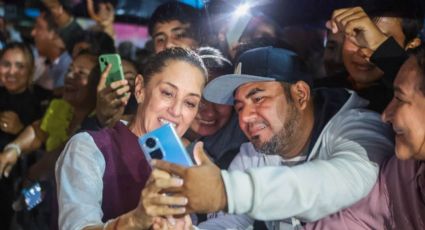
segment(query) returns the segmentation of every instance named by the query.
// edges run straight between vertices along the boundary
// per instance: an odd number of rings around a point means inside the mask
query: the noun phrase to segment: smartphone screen
[[[112,66],[106,80],[106,85],[108,86],[113,82],[117,81],[122,80],[124,79],[124,75],[121,62],[121,58],[120,58],[119,54],[104,54],[99,56],[99,59],[100,69],[102,73],[110,63]]]
[[[144,153],[147,160],[156,159],[164,160],[173,163],[188,167],[193,166],[193,163],[190,157],[177,134],[171,124],[165,124],[159,128],[152,131],[144,135],[139,138],[139,143]]]

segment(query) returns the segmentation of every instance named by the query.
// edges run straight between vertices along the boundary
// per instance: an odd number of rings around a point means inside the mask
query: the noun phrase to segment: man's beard
[[[261,153],[269,155],[285,155],[284,151],[287,150],[289,145],[293,144],[294,136],[296,130],[299,126],[300,120],[299,113],[293,104],[288,107],[288,112],[289,116],[281,130],[276,134],[271,137],[271,139],[261,144],[259,138],[255,136],[252,142],[256,150]]]

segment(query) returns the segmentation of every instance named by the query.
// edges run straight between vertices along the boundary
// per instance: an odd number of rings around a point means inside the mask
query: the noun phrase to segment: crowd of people
[[[226,21],[176,1],[166,2],[155,9],[149,21],[148,29],[151,39],[139,56],[121,52],[124,79],[106,84],[112,64],[102,71],[97,61],[100,55],[120,52],[114,45],[114,5],[102,2],[95,8],[93,0],[87,0],[87,14],[97,23],[93,28],[83,29],[77,22],[67,1],[45,0],[31,32],[34,44],[24,43],[1,29],[0,76],[0,223],[1,229],[185,229],[425,229],[425,46],[420,39],[425,19],[419,15],[409,15],[399,9],[365,9],[358,7],[335,9],[323,29],[327,45],[317,47],[321,38],[317,32],[294,32],[303,28],[283,27],[263,14],[254,13],[237,41],[229,44],[230,25]],[[196,166],[188,167],[157,159],[147,161],[138,138],[166,124],[171,124]],[[35,205],[22,192],[36,184],[41,185],[39,201]]]

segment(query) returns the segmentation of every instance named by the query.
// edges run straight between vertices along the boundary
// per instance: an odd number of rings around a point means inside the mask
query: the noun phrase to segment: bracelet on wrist
[[[21,155],[21,149],[19,145],[13,143],[9,143],[11,144],[7,144],[4,148],[3,151],[6,151],[10,149],[16,150],[14,151],[16,152],[18,159]]]

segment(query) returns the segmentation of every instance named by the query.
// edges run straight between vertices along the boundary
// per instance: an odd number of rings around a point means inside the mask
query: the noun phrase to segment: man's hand
[[[18,114],[12,111],[5,111],[1,113],[0,114],[0,128],[3,132],[11,134],[16,135],[21,131],[23,130],[24,126],[19,117]]]
[[[115,11],[113,6],[110,2],[104,3],[99,3],[98,5],[99,9],[97,13],[96,12],[95,13],[93,0],[87,0],[87,7],[88,13],[91,19],[95,20],[104,30],[107,34],[108,33],[113,39],[115,34],[113,27],[114,18],[115,14],[114,13]]]
[[[173,197],[165,195],[161,191],[165,188],[171,188],[180,187],[183,183],[181,179],[175,178],[165,171],[154,169],[152,172],[144,188],[141,193],[139,204],[132,212],[132,222],[141,229],[148,229],[153,224],[154,218],[164,216],[169,216],[182,214],[186,211],[184,207],[173,207],[170,205],[175,205],[182,206],[187,204],[187,199],[183,197]]]
[[[97,89],[96,116],[98,120],[102,127],[110,127],[114,126],[117,121],[119,121],[124,112],[125,108],[130,96],[130,88],[127,80],[122,80],[113,82],[108,86],[105,85],[106,79],[108,75],[111,68],[111,64],[109,64],[102,74]]]
[[[355,44],[361,48],[365,48],[369,49],[373,52],[388,38],[375,24],[364,11],[361,7],[355,7],[349,8],[338,9],[333,12],[332,17],[327,23],[326,26],[334,33],[343,32],[347,38],[348,38]]]
[[[191,227],[193,227],[191,219],[189,215],[185,215],[184,217],[178,218],[174,218],[172,217],[168,218],[158,217],[154,218],[152,228],[154,230],[189,230],[194,229]]]
[[[169,192],[184,196],[184,197],[188,198],[188,203],[186,207],[186,213],[206,213],[219,211],[225,209],[227,205],[227,199],[223,181],[221,177],[220,169],[212,163],[204,152],[202,143],[197,143],[194,150],[195,158],[198,164],[198,166],[188,168],[160,160],[155,160],[152,162],[155,168],[166,171],[183,179],[183,186],[175,189],[164,189],[165,192]]]
[[[4,152],[0,153],[0,180],[3,176],[7,178],[9,176],[12,169],[16,163],[18,159],[18,154],[17,154],[15,149],[12,148],[6,149]]]

